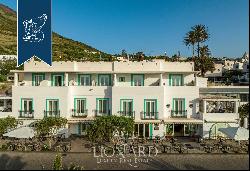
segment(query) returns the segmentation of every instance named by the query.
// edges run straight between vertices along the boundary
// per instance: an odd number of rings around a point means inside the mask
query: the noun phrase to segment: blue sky
[[[183,38],[193,25],[198,24],[203,24],[208,27],[211,38],[206,43],[210,48],[213,56],[220,57],[224,56],[231,57],[241,57],[245,51],[249,52],[249,0],[52,0],[52,27],[54,31],[62,35],[88,44],[98,49],[112,54],[120,53],[123,48],[130,53],[134,53],[138,51],[142,51],[147,55],[158,55],[162,54],[166,51],[168,56],[171,56],[179,51],[184,56],[191,56],[191,49],[188,49],[183,43]],[[0,0],[0,3],[7,5],[16,10],[16,0]]]

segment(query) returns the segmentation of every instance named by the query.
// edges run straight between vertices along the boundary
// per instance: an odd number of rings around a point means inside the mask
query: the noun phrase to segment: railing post
[[[14,73],[14,86],[18,86],[18,73]]]
[[[113,86],[116,86],[117,82],[117,78],[115,73],[113,79]]]
[[[159,86],[163,86],[163,77],[161,72],[160,77],[160,81]]]
[[[68,86],[68,73],[65,73],[65,78],[64,82],[65,86]]]

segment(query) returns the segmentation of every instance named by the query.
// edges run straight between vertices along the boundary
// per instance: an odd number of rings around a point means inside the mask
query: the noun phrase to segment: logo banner
[[[34,56],[40,59],[50,65],[51,65],[52,61],[52,42],[51,19],[51,0],[17,0],[17,4],[18,8],[17,10],[18,20],[17,28],[18,32],[18,41],[17,46],[18,60],[17,65],[19,66]]]

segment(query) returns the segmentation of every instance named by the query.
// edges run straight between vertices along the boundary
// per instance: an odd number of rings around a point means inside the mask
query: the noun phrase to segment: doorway
[[[174,124],[174,136],[184,136],[184,124]]]

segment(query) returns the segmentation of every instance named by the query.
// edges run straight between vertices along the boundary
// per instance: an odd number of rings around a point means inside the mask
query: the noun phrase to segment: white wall
[[[158,117],[159,119],[163,119],[164,107],[164,87],[156,86],[145,86],[143,87],[112,87],[112,103],[113,113],[118,113],[116,112],[120,111],[120,99],[133,99],[135,115],[135,120],[141,120],[141,112],[145,111],[144,110],[144,99],[157,99],[157,106],[159,114]]]
[[[165,114],[165,118],[170,118],[171,114],[171,110],[175,110],[173,108],[173,98],[185,98],[185,104],[187,112],[187,116],[188,118],[192,117],[194,118],[198,117],[199,105],[199,89],[198,87],[190,86],[178,86],[174,87],[165,87],[164,96],[165,101],[164,110],[166,111]],[[170,104],[170,106],[168,109],[165,105]],[[193,106],[191,109],[188,105],[193,104]]]
[[[196,82],[196,86],[199,87],[205,87],[203,88],[207,87],[207,80],[209,79],[201,77],[196,77],[196,81],[194,82]]]
[[[18,118],[19,112],[17,111],[21,110],[21,98],[33,98],[34,110],[34,118],[37,119],[42,119],[44,116],[44,110],[46,110],[46,99],[59,99],[59,104],[60,116],[65,117],[69,116],[68,115],[69,107],[67,101],[69,98],[68,88],[66,87],[43,87],[27,86],[23,86],[15,87],[17,86],[12,86],[13,101],[12,102],[12,112],[14,117]]]
[[[71,111],[74,107],[74,98],[86,98],[87,102],[86,107],[88,111],[88,117],[94,117],[95,115],[94,109],[95,111],[96,109],[96,99],[99,98],[109,98],[109,105],[111,113],[112,111],[112,87],[108,86],[77,86],[75,87],[69,87],[69,96],[67,104],[69,107],[69,111]]]
[[[124,73],[139,72],[151,72],[149,71],[156,72],[162,71],[171,72],[187,72],[194,71],[194,63],[192,62],[167,62],[162,60],[148,61],[144,61],[136,62],[138,61],[117,62],[119,61],[111,62],[103,62],[105,61],[97,62],[79,62],[73,61],[75,62],[68,61],[54,62],[52,63],[52,67],[43,62],[36,61],[35,62],[33,58],[31,60],[27,61],[24,65],[24,70],[27,72],[75,72],[73,71],[80,72],[113,72],[111,71]]]
[[[221,77],[222,75],[223,69],[223,65],[221,64],[214,64],[215,70],[211,72],[212,71],[208,71],[205,73],[205,77]]]

